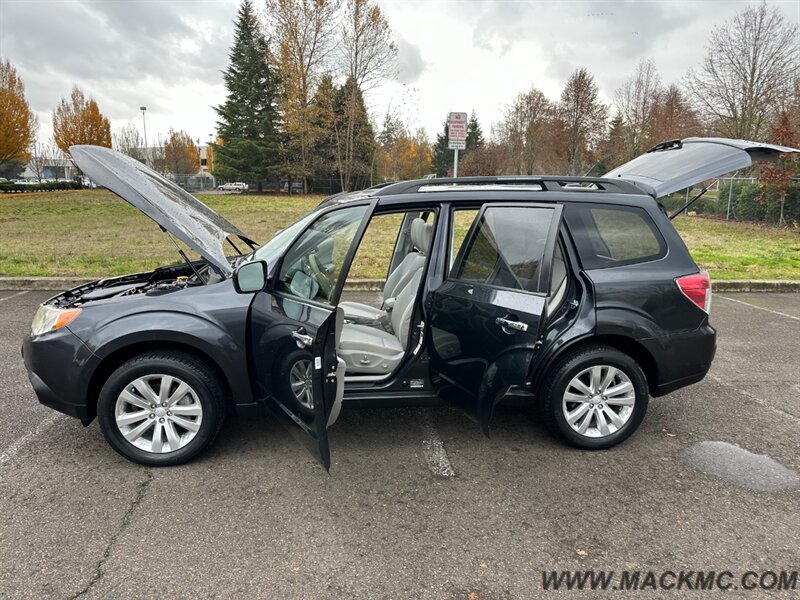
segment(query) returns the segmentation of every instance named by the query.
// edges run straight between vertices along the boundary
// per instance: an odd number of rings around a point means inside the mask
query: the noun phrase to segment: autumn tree
[[[419,129],[412,135],[401,121],[395,116],[387,114],[382,130],[378,137],[378,145],[376,155],[378,177],[384,181],[396,181],[421,178],[430,173],[432,155],[424,129]]]
[[[301,179],[307,192],[307,180],[313,173],[314,128],[312,122],[311,99],[320,79],[329,69],[338,24],[337,13],[339,6],[338,0],[266,0],[267,20],[276,49],[277,63],[282,79],[282,92],[280,100],[280,107],[284,120],[284,126],[288,141],[288,174]]]
[[[258,192],[262,191],[262,181],[278,174],[281,169],[282,157],[281,119],[278,108],[280,90],[277,70],[251,0],[243,0],[238,13],[229,64],[223,74],[228,96],[223,104],[215,108],[219,118],[217,124],[218,134],[223,143],[209,145],[214,157],[213,173],[217,176],[231,180],[257,181]]]
[[[646,147],[651,147],[663,141],[703,135],[704,129],[699,114],[681,89],[677,85],[673,84],[665,89],[661,89],[657,95],[651,113]]]
[[[749,6],[731,20],[713,28],[707,40],[705,58],[698,69],[690,71],[685,80],[686,87],[715,132],[726,137],[758,140],[764,136],[783,105],[791,94],[800,66],[800,28],[783,17],[779,8],[762,3],[757,6]]]
[[[459,176],[495,176],[503,174],[507,160],[506,154],[502,145],[494,142],[490,142],[482,144],[468,153],[459,165]]]
[[[760,172],[760,180],[763,185],[763,190],[760,199],[763,203],[766,191],[774,191],[780,208],[779,219],[780,225],[785,223],[784,211],[786,202],[793,180],[800,172],[800,161],[795,154],[783,154],[778,157],[777,161],[773,164],[762,166]],[[777,123],[770,129],[769,141],[776,144],[793,148],[800,146],[800,131],[794,128],[789,112],[783,111],[779,116]]]
[[[164,157],[166,170],[173,175],[185,175],[194,174],[198,172],[200,168],[200,159],[197,147],[189,134],[182,130],[178,131],[170,128],[164,147]]]
[[[338,45],[340,56],[346,75],[354,80],[358,89],[364,92],[378,85],[383,79],[390,78],[396,71],[397,47],[393,40],[391,29],[380,7],[372,0],[346,0],[341,38]]]
[[[561,140],[567,164],[568,174],[579,176],[588,153],[602,137],[609,108],[599,99],[597,86],[592,75],[585,68],[579,68],[571,74],[562,92],[558,108],[558,116],[562,132]]]
[[[629,160],[641,154],[646,148],[654,111],[662,88],[660,79],[654,63],[651,59],[642,59],[637,65],[634,74],[615,92],[615,102],[619,115],[623,118],[624,128],[623,142],[625,151],[625,160]]]
[[[19,163],[24,163],[30,156],[29,151],[34,141],[37,127],[37,120],[25,96],[23,80],[18,76],[16,69],[9,60],[0,61],[0,169],[5,169]]]
[[[53,127],[55,142],[62,152],[68,155],[70,146],[86,144],[111,147],[112,143],[109,120],[102,115],[97,104],[93,98],[86,98],[80,87],[74,86],[69,101],[63,98],[53,113]]]
[[[552,104],[538,88],[532,87],[529,91],[519,94],[513,103],[505,110],[504,117],[498,128],[498,136],[507,150],[510,172],[514,174],[521,174],[530,175],[534,174],[534,164],[541,149],[545,147],[545,127],[552,118]]]

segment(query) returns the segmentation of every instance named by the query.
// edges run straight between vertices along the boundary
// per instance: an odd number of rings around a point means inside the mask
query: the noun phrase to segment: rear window
[[[576,244],[584,269],[594,269],[650,261],[663,257],[666,250],[664,241],[648,214],[640,208],[630,207],[582,204],[568,204],[565,208],[566,220]]]

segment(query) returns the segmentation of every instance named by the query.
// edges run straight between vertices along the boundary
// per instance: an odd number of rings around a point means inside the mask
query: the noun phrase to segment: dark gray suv
[[[202,258],[167,267],[150,272],[100,280],[57,295],[40,306],[23,347],[25,365],[39,401],[89,424],[96,416],[111,447],[127,458],[146,465],[169,465],[187,461],[213,442],[228,411],[264,404],[330,468],[328,433],[344,402],[386,405],[447,401],[462,407],[487,432],[495,404],[512,394],[537,406],[553,430],[571,445],[588,449],[608,448],[628,438],[643,420],[649,399],[703,379],[715,353],[715,330],[709,325],[710,281],[698,268],[658,202],[659,197],[793,149],[734,140],[695,138],[667,143],[600,178],[542,177],[491,177],[410,181],[333,196],[262,246],[186,192],[137,161],[103,147],[73,146],[72,157],[83,172],[139,209]],[[376,293],[355,293],[353,275],[361,261],[377,261],[387,269],[386,283]]]

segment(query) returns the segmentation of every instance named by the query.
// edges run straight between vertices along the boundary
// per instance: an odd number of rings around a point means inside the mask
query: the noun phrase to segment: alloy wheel
[[[178,377],[164,374],[154,374],[140,377],[128,384],[119,395],[116,402],[114,415],[117,427],[122,435],[130,444],[144,451],[159,454],[173,452],[185,446],[194,439],[201,426],[203,415],[203,409],[197,394],[192,387]]]
[[[314,406],[313,389],[313,371],[312,362],[306,359],[302,359],[294,363],[290,372],[289,379],[291,389],[298,403],[309,410],[313,410]]]
[[[609,436],[620,430],[630,419],[633,414],[636,401],[635,389],[630,378],[620,369],[607,365],[597,365],[582,370],[570,380],[563,395],[562,406],[563,414],[570,427],[580,435],[593,438],[601,438]]]

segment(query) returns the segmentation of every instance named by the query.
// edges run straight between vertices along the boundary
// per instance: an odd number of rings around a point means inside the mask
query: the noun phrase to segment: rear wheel
[[[548,375],[542,394],[545,417],[551,429],[571,445],[584,449],[602,449],[611,447],[625,440],[638,428],[646,413],[649,397],[646,378],[638,364],[629,356],[611,347],[598,345],[577,350],[558,361]]]
[[[300,349],[295,349],[287,354],[280,363],[275,373],[275,378],[277,385],[277,397],[291,399],[295,402],[295,408],[305,416],[313,416],[314,412],[313,377],[313,357],[310,351]]]
[[[157,352],[143,354],[128,360],[113,372],[101,390],[98,402],[98,417],[102,433],[111,446],[124,457],[140,464],[151,466],[163,466],[180,464],[188,461],[208,447],[220,430],[224,416],[224,394],[215,373],[208,365],[192,356],[177,352]]]

